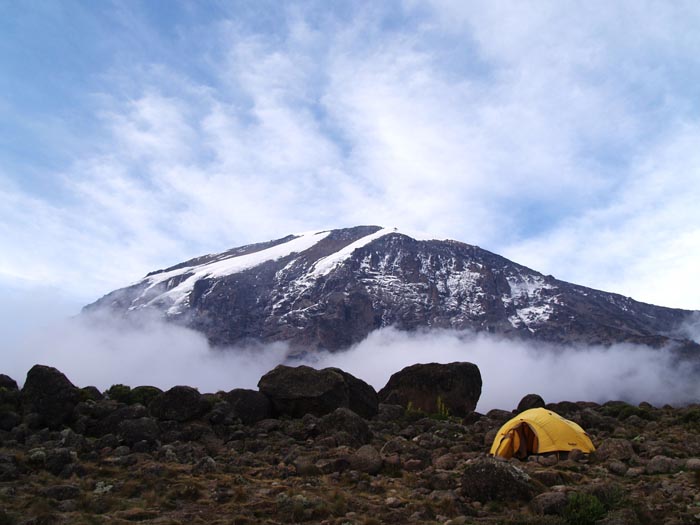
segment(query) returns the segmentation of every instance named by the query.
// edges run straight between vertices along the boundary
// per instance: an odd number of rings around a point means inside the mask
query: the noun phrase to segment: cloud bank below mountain
[[[22,382],[28,369],[37,363],[53,366],[62,371],[78,386],[94,385],[103,390],[118,382],[134,386],[145,384],[166,388],[179,384],[197,386],[202,392],[256,387],[258,378],[278,364],[307,364],[316,368],[336,366],[368,382],[379,391],[392,374],[414,363],[468,361],[478,365],[483,379],[482,395],[476,410],[484,412],[494,408],[512,410],[526,393],[538,393],[548,402],[582,400],[600,402],[615,399],[636,403],[647,401],[658,406],[668,403],[677,405],[700,400],[700,387],[692,369],[674,363],[668,351],[626,344],[607,347],[560,347],[501,339],[490,335],[448,331],[401,332],[391,328],[379,330],[349,350],[338,353],[320,353],[289,359],[286,344],[260,345],[213,350],[200,333],[154,319],[138,322],[101,316],[82,316],[57,323],[10,347],[1,371]]]

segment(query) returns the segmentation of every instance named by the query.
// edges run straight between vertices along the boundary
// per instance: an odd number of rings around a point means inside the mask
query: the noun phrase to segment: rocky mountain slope
[[[409,331],[425,328],[467,329],[556,343],[606,344],[628,342],[660,347],[670,343],[688,353],[698,353],[698,346],[682,336],[679,330],[694,312],[648,305],[626,297],[564,282],[530,269],[475,246],[451,240],[417,240],[398,231],[374,226],[359,227],[294,235],[272,241],[235,248],[222,253],[203,256],[148,274],[144,279],[109,294],[84,309],[88,312],[104,308],[134,317],[150,311],[204,333],[214,345],[231,345],[252,340],[265,342],[286,341],[296,350],[328,349],[332,351],[347,348],[378,328],[390,326]]]
[[[654,407],[648,404],[561,402],[546,407],[580,424],[590,436],[597,450],[588,456],[580,451],[499,461],[486,455],[499,427],[514,415],[509,409],[456,417],[444,410],[434,413],[411,410],[409,405],[379,404],[373,388],[339,369],[277,368],[260,379],[260,391],[242,390],[204,394],[182,385],[163,392],[155,387],[115,385],[103,393],[93,387],[78,388],[56,369],[35,365],[20,390],[14,380],[0,373],[0,523],[7,525],[54,524],[191,524],[240,525],[298,523],[333,525],[425,524],[436,525],[493,524],[520,525],[617,525],[696,524],[700,518],[700,406]],[[482,381],[470,371],[446,365],[448,374],[462,376],[474,386]],[[545,404],[539,396],[525,395],[518,409]],[[374,407],[365,417],[347,408],[355,397],[361,407]],[[293,398],[304,404],[278,403]]]

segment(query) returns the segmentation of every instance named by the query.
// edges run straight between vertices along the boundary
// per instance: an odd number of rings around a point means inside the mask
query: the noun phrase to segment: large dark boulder
[[[149,411],[155,417],[162,420],[172,420],[181,422],[195,419],[203,415],[211,406],[209,402],[194,388],[187,386],[176,386],[161,394],[160,394],[151,401],[149,405]]]
[[[18,386],[15,380],[8,376],[4,374],[0,374],[0,389],[4,389],[9,390],[16,391],[18,390]]]
[[[443,413],[463,417],[474,410],[481,394],[482,381],[479,369],[476,365],[466,362],[455,362],[447,364],[430,363],[426,364],[416,364],[405,368],[391,376],[388,383],[378,394],[381,403],[396,404],[409,408],[422,411],[428,414]]]
[[[348,388],[348,408],[363,417],[369,419],[378,414],[378,395],[374,388],[364,381],[357,378],[349,373],[337,368],[328,368],[328,370],[333,370],[340,374],[344,379]]]
[[[39,416],[39,423],[53,429],[61,427],[70,421],[75,407],[81,400],[80,390],[69,381],[64,374],[55,368],[41,365],[35,365],[29,371],[23,388],[21,392],[21,400],[24,414],[35,414]]]
[[[273,413],[272,405],[268,397],[264,394],[258,391],[247,389],[234,389],[223,396],[224,400],[228,402],[232,409],[232,415],[240,419],[243,424],[252,424],[272,417]]]
[[[0,373],[0,430],[4,430],[9,431],[21,422],[21,418],[19,414],[20,398],[20,393],[16,382],[8,376]]]
[[[517,407],[516,411],[519,413],[529,409],[538,408],[545,408],[545,403],[543,399],[540,395],[536,394],[526,394],[520,401]]]
[[[373,388],[350,374],[331,368],[319,370],[306,366],[291,367],[280,365],[261,378],[258,384],[259,390],[271,400],[275,414],[293,417],[303,417],[306,413],[321,416],[327,414],[338,408],[354,408],[365,417],[370,417],[377,413],[378,405],[371,394]]]
[[[522,470],[507,462],[491,458],[480,458],[464,465],[461,486],[462,496],[482,502],[493,501],[512,501],[516,500],[529,501],[544,488],[539,483],[532,479]]]

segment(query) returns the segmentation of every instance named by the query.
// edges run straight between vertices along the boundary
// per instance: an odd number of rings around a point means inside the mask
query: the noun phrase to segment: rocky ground
[[[498,410],[455,417],[444,407],[432,416],[397,405],[360,403],[347,387],[335,401],[340,407],[312,405],[301,418],[280,414],[280,402],[256,391],[236,391],[205,395],[185,386],[163,392],[151,387],[114,387],[104,394],[93,388],[76,388],[56,369],[33,367],[21,391],[13,380],[0,374],[0,524],[123,524],[137,522],[157,524],[259,524],[306,523],[365,525],[385,523],[440,524],[489,523],[520,524],[700,524],[700,406],[674,407],[632,406],[618,401],[604,404],[563,402],[547,406],[585,428],[598,449],[588,457],[575,451],[565,457],[531,457],[527,462],[493,460],[487,453],[496,431],[514,412]],[[289,410],[302,410],[297,402]]]

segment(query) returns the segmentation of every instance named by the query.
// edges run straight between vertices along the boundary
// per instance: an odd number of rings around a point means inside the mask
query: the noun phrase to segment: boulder
[[[516,411],[519,413],[526,410],[536,408],[545,408],[545,403],[543,399],[540,395],[536,394],[526,394],[520,401],[517,407]]]
[[[118,428],[119,434],[127,445],[131,445],[143,441],[150,443],[154,442],[158,439],[160,432],[157,422],[153,417],[142,417],[135,419],[128,419],[119,423]]]
[[[232,415],[240,419],[242,423],[249,425],[272,417],[273,414],[272,405],[268,397],[258,391],[247,389],[234,389],[223,396],[224,400],[230,404],[232,411]]]
[[[152,400],[149,405],[149,411],[155,417],[162,420],[172,420],[182,422],[195,419],[201,416],[210,408],[209,404],[196,389],[188,386],[176,386],[159,395]]]
[[[45,488],[40,491],[42,496],[60,501],[77,498],[82,494],[79,486],[71,484],[63,484],[61,485],[52,485]]]
[[[64,374],[55,368],[41,365],[35,365],[29,371],[23,388],[21,392],[21,403],[25,414],[37,414],[41,424],[54,429],[59,428],[70,421],[75,407],[81,400],[80,390],[69,381]]]
[[[331,413],[338,408],[354,408],[366,418],[376,414],[379,408],[376,399],[372,396],[373,388],[351,375],[333,368],[319,370],[306,366],[291,367],[280,365],[260,378],[258,385],[260,391],[270,399],[275,414],[297,418],[309,414],[320,416]]]
[[[482,381],[479,369],[476,365],[466,362],[456,362],[447,364],[440,364],[436,363],[412,365],[392,375],[387,384],[378,394],[380,402],[385,403],[398,404],[404,407],[422,411],[428,414],[443,413],[455,416],[463,417],[474,410],[481,394]]]
[[[538,484],[520,469],[507,462],[491,458],[481,458],[466,464],[463,471],[461,492],[464,497],[482,502],[493,501],[508,501],[519,500],[528,501],[539,492]]]
[[[372,433],[366,421],[362,418],[347,408],[339,408],[323,417],[318,422],[318,430],[323,434],[328,435],[332,435],[343,432],[347,433],[355,444],[364,444],[369,443],[372,437]]]
[[[371,445],[364,445],[349,457],[350,469],[373,475],[378,474],[382,468],[383,464],[383,460],[379,452]]]
[[[15,380],[8,376],[4,374],[0,374],[0,389],[2,388],[13,391],[18,391],[18,386]]]
[[[601,461],[611,460],[628,461],[635,455],[634,449],[630,441],[624,439],[614,438],[610,438],[604,440],[598,447],[594,453],[595,457],[596,458]]]
[[[562,492],[550,491],[537,495],[531,502],[531,507],[536,514],[545,515],[561,515],[566,507],[568,500],[566,493]]]
[[[335,371],[341,375],[344,379],[348,389],[348,408],[359,415],[367,419],[371,418],[378,414],[378,395],[374,388],[365,382],[346,372],[338,368],[327,368],[330,370]]]
[[[662,455],[656,455],[650,460],[646,466],[646,474],[666,474],[674,472],[680,469],[681,465],[679,461]]]

